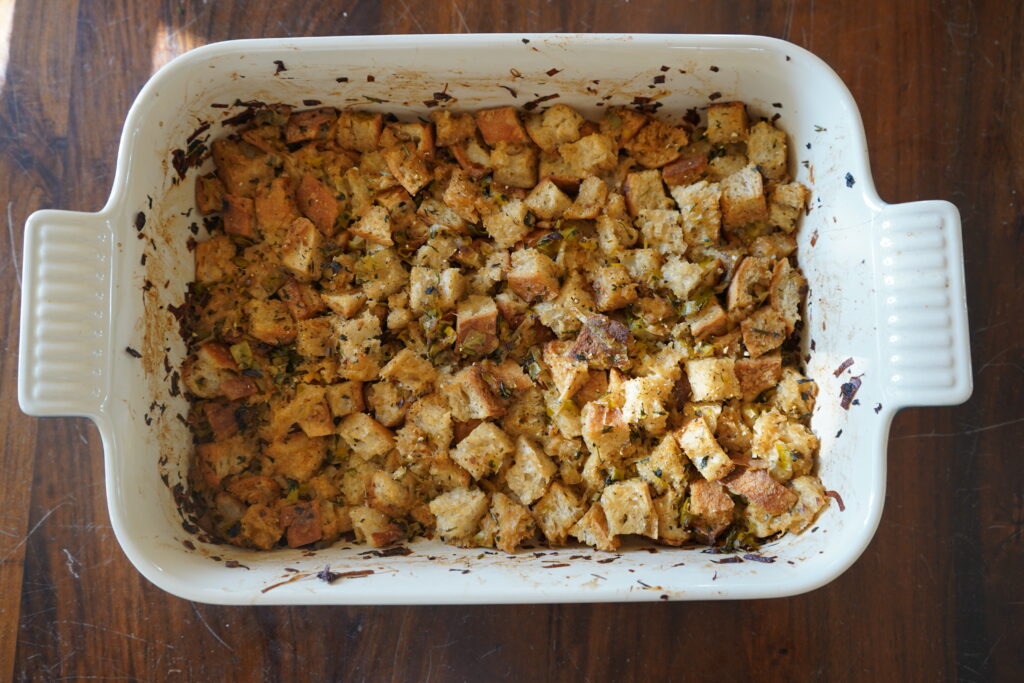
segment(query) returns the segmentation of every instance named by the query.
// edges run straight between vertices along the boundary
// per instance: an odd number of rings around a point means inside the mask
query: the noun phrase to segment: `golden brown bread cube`
[[[554,152],[560,144],[577,141],[580,136],[580,130],[584,123],[583,117],[571,107],[558,103],[543,112],[527,115],[525,124],[527,132],[537,146],[546,152]]]
[[[660,120],[652,119],[631,138],[624,146],[639,163],[646,168],[653,169],[660,168],[674,161],[680,157],[683,150],[689,143],[689,137],[684,128],[670,126]]]
[[[337,142],[341,147],[361,152],[370,152],[376,149],[383,127],[383,115],[379,113],[351,111],[342,111],[339,115],[335,128]]]
[[[706,135],[708,140],[715,144],[721,145],[729,143],[741,142],[747,138],[748,130],[748,121],[745,104],[738,101],[717,103],[709,104],[707,111],[707,124]]]
[[[493,146],[499,142],[516,143],[528,143],[530,139],[520,121],[516,109],[512,107],[502,107],[476,112],[475,119],[477,126],[486,143]]]
[[[753,222],[768,218],[768,213],[761,174],[752,166],[746,166],[741,170],[725,178],[721,183],[722,192],[721,205],[723,226],[728,229],[736,229]]]

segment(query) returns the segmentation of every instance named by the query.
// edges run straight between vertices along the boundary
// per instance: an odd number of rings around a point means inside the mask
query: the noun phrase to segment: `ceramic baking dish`
[[[457,36],[392,36],[238,41],[209,45],[180,57],[159,71],[143,88],[126,118],[111,198],[98,214],[40,210],[28,219],[25,234],[18,398],[24,411],[36,416],[75,415],[93,419],[103,439],[109,516],[121,546],[140,572],[160,587],[183,598],[212,603],[498,603],[773,597],[806,592],[835,578],[860,556],[876,529],[884,500],[887,434],[894,412],[905,406],[957,404],[970,396],[971,385],[959,212],[942,200],[886,205],[873,189],[861,118],[848,90],[827,64],[797,46],[770,38],[741,36],[595,35],[465,35]],[[614,556],[579,548],[527,550],[514,557],[417,541],[408,555],[386,556],[343,543],[321,551],[284,550],[262,553],[202,543],[176,502],[183,490],[190,438],[180,416],[188,413],[174,371],[185,354],[173,313],[194,273],[189,241],[202,224],[193,213],[193,174],[209,170],[210,160],[182,180],[177,173],[202,151],[188,137],[207,123],[193,141],[220,134],[222,120],[245,109],[235,102],[253,100],[385,110],[404,117],[423,116],[436,105],[461,109],[546,102],[554,97],[594,117],[609,104],[647,104],[673,120],[714,100],[743,99],[755,115],[777,117],[790,136],[791,162],[798,179],[812,188],[812,208],[799,233],[799,259],[810,284],[803,341],[809,372],[821,389],[812,425],[821,438],[820,478],[846,505],[832,504],[811,531],[770,544],[757,556],[730,561],[698,549],[632,548]],[[330,584],[315,577],[326,565],[343,576]],[[846,410],[839,399],[859,382],[859,389]]]

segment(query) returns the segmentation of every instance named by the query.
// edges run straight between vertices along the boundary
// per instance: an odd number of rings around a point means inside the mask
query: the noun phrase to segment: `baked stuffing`
[[[189,354],[181,373],[191,401],[190,422],[195,444],[189,480],[207,509],[201,525],[230,544],[259,549],[331,544],[345,534],[376,547],[423,535],[464,547],[492,547],[509,553],[537,538],[557,546],[574,540],[610,552],[632,534],[674,547],[690,542],[751,549],[771,536],[804,530],[828,501],[814,468],[819,441],[808,426],[818,388],[801,373],[797,349],[805,280],[796,264],[794,234],[810,193],[788,175],[786,134],[767,120],[750,123],[744,102],[710,104],[704,126],[675,125],[642,112],[615,107],[593,122],[561,103],[534,114],[503,107],[474,112],[434,111],[430,121],[404,122],[376,112],[270,106],[211,146],[215,171],[196,180],[196,201],[211,235],[195,247],[196,274],[188,306]]]

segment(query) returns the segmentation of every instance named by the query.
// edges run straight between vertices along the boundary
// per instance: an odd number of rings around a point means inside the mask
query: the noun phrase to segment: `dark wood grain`
[[[1023,667],[1024,560],[1024,341],[1024,128],[1020,124],[1024,101],[1024,14],[1019,3],[862,0],[856,3],[773,2],[548,2],[543,0],[431,2],[90,2],[18,0],[14,7],[7,68],[0,93],[0,206],[8,229],[0,253],[0,466],[0,677],[51,681],[66,678],[241,680],[336,679],[359,680],[634,680],[702,673],[725,679],[1011,680]],[[136,573],[116,544],[107,518],[100,440],[89,422],[69,419],[34,420],[19,414],[16,398],[17,330],[22,227],[29,212],[47,207],[89,211],[101,208],[110,189],[121,122],[137,91],[156,68],[184,50],[212,41],[241,37],[470,31],[741,32],[781,36],[814,51],[837,70],[861,105],[878,192],[891,203],[941,197],[957,203],[963,217],[975,382],[974,397],[958,408],[905,411],[893,423],[885,515],[875,540],[854,567],[828,587],[793,599],[739,603],[409,608],[228,608],[191,604],[158,591]]]

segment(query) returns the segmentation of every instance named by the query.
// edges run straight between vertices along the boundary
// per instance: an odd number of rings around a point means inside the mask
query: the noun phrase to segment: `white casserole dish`
[[[81,415],[96,421],[104,445],[109,513],[117,538],[137,569],[162,589],[194,601],[237,604],[505,603],[774,597],[806,592],[835,578],[860,556],[878,525],[884,498],[887,433],[894,413],[904,406],[957,404],[972,391],[959,214],[954,206],[942,200],[887,206],[873,189],[861,119],[848,90],[828,65],[796,45],[758,36],[462,35],[357,37],[237,41],[208,45],[178,58],[152,76],[126,117],[111,198],[98,214],[40,210],[26,221],[18,399],[29,415]],[[776,561],[717,564],[724,556],[660,547],[655,553],[633,548],[617,557],[579,548],[538,549],[511,557],[417,541],[408,556],[378,557],[346,544],[312,553],[292,549],[263,553],[203,544],[185,529],[171,489],[184,481],[190,436],[176,414],[187,414],[186,400],[173,394],[163,358],[178,366],[185,350],[167,305],[179,305],[194,270],[189,249],[194,170],[176,184],[171,153],[205,120],[214,124],[205,134],[218,135],[221,120],[241,110],[210,107],[250,99],[301,104],[303,100],[423,116],[439,91],[456,98],[440,104],[460,109],[523,103],[550,94],[592,116],[609,104],[628,104],[638,95],[664,103],[658,114],[678,120],[688,108],[706,106],[710,97],[745,100],[755,115],[781,115],[797,178],[812,188],[812,209],[799,231],[799,260],[810,283],[803,345],[813,349],[806,371],[821,387],[812,426],[822,439],[820,479],[844,499],[845,511],[831,504],[812,531],[767,545],[760,554]],[[325,583],[314,575],[328,563],[337,572],[373,570],[372,574]],[[847,411],[839,406],[841,384],[862,375],[856,402]],[[849,357],[854,363],[837,377],[832,372]]]

